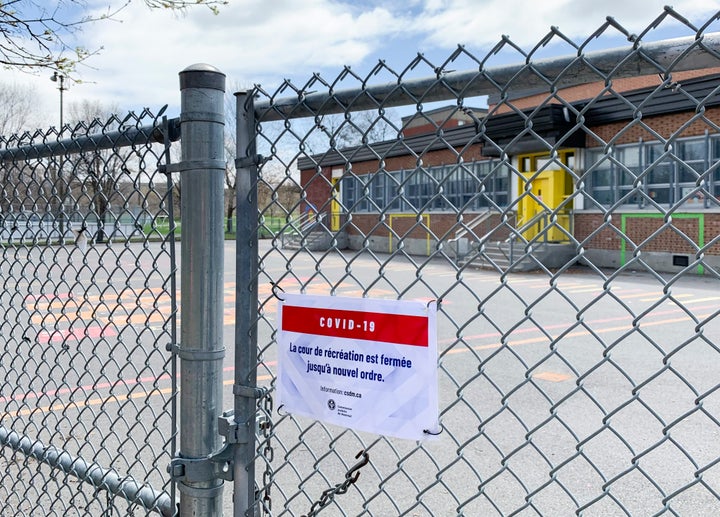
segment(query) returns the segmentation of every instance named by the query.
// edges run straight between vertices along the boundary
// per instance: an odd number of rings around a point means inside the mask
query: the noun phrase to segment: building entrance
[[[519,181],[518,227],[523,229],[522,234],[525,239],[529,240],[541,235],[543,241],[566,242],[571,231],[571,220],[572,200],[568,200],[574,190],[572,177],[566,170],[574,168],[574,151],[562,149],[554,159],[548,154],[538,154],[520,155],[519,165],[522,176]]]

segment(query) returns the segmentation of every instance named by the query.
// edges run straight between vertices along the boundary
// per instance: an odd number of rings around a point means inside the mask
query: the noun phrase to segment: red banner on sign
[[[316,335],[384,342],[395,344],[428,347],[428,317],[358,311],[354,311],[284,305],[282,311],[282,329],[285,331]]]

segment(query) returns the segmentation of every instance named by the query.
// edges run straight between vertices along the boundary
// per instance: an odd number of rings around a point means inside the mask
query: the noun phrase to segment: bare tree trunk
[[[227,224],[226,233],[233,233],[233,216],[235,208],[234,206],[230,205],[228,205],[227,214]]]

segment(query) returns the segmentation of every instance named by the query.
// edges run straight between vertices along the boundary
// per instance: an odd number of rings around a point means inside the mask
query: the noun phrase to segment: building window
[[[506,164],[496,160],[485,160],[458,164],[424,167],[414,169],[393,171],[380,170],[371,174],[347,176],[343,178],[343,196],[344,204],[348,211],[363,212],[477,211],[484,208],[495,207],[501,208],[508,206],[509,170]]]
[[[366,194],[367,186],[362,176],[349,176],[347,175],[341,178],[341,194],[343,201],[343,210],[349,212],[363,211],[367,209],[369,198]]]
[[[646,180],[642,178],[643,165],[642,156],[642,144],[637,146],[629,146],[619,149],[617,155],[617,160],[615,164],[619,194],[622,204],[630,204],[639,206],[643,204],[643,185]]]
[[[710,166],[708,170],[711,175],[707,180],[711,182],[710,186],[711,192],[715,199],[720,199],[720,136],[713,136],[710,141],[710,146],[711,150],[710,155]]]
[[[654,204],[669,206],[678,203],[701,203],[707,207],[706,192],[712,188],[716,196],[720,193],[718,186],[719,174],[710,177],[711,164],[720,160],[720,146],[717,139],[705,136],[667,142],[642,142],[609,148],[588,149],[586,153],[586,192],[598,205],[609,206],[617,204],[643,207]],[[592,202],[586,203],[586,208],[594,207]]]
[[[691,203],[702,203],[705,198],[705,193],[709,184],[708,172],[709,168],[710,154],[710,147],[708,138],[679,141],[677,153],[679,160],[677,167],[677,174],[678,190],[676,199]]]

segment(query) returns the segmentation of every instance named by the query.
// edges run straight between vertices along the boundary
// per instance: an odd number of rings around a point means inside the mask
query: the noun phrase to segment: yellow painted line
[[[514,340],[505,344],[505,346],[511,347],[528,344],[543,343],[543,342],[548,343],[550,340],[545,336],[529,338],[519,340]],[[492,344],[480,345],[469,347],[473,350],[479,350],[494,349],[502,347],[503,343],[490,343]],[[604,333],[629,329],[631,327],[625,326],[621,326],[617,327],[610,327],[596,331],[596,333]],[[578,331],[565,334],[566,338],[571,337],[586,336],[591,334],[587,331]],[[462,353],[466,352],[468,349],[454,349],[447,352],[447,354]]]
[[[716,296],[714,297],[709,297],[696,299],[685,301],[684,301],[682,305],[687,305],[704,302],[709,301],[715,301],[720,300],[720,297]]]
[[[592,292],[602,292],[604,291],[600,285],[596,287],[586,287],[568,288],[564,288],[560,287],[557,289],[564,293],[568,293],[572,294]]]
[[[661,292],[657,296],[649,298],[641,298],[640,301],[645,302],[652,302],[657,301],[663,297],[664,296]],[[688,298],[694,296],[693,294],[688,293],[686,294],[682,294],[672,295],[674,299],[675,298]]]
[[[602,284],[576,283],[569,284],[559,283],[556,288],[562,292],[575,293],[579,293],[597,291],[610,291],[602,288]],[[611,291],[615,293],[624,289],[622,287],[612,286]],[[633,295],[627,295],[623,294],[622,297],[633,297]],[[645,296],[649,293],[644,292],[639,295]]]
[[[139,298],[130,292],[123,293],[120,297],[115,297],[110,294],[106,294],[102,296],[102,302],[100,295],[94,295],[86,296],[82,294],[64,297],[64,298],[47,295],[38,295],[37,300],[27,299],[25,305],[30,310],[47,310],[67,308],[69,306],[81,306],[85,303],[90,303],[99,302],[110,307],[120,305],[124,302],[142,303],[159,304],[170,303],[170,295],[165,290],[158,288],[152,288],[148,289],[141,289],[144,295]],[[147,292],[162,296],[153,296]]]
[[[652,296],[657,297],[652,299],[658,299],[656,298],[663,295],[663,293],[661,292],[641,292],[643,293],[629,294],[624,294],[622,295],[622,299],[640,298],[645,297]],[[615,290],[614,287],[613,290]]]
[[[534,278],[524,279],[516,279],[514,278],[505,283],[509,285],[517,284],[538,283],[542,285],[549,285],[547,278],[541,279]]]
[[[44,413],[77,409],[82,409],[86,407],[102,405],[110,403],[121,403],[129,400],[138,399],[148,399],[153,396],[166,395],[172,394],[172,388],[164,388],[160,389],[154,389],[148,393],[142,392],[134,393],[122,396],[114,395],[103,398],[99,397],[93,398],[86,401],[63,403],[56,403],[51,405],[38,407],[11,412],[4,413],[1,418],[8,418],[24,416],[28,416],[39,412]],[[272,376],[269,375],[257,376],[257,381],[271,380]],[[223,386],[231,385],[234,383],[234,379],[223,380]]]
[[[540,372],[532,375],[533,378],[547,381],[552,382],[562,382],[568,380],[572,378],[570,375],[552,372]]]
[[[169,308],[168,314],[164,314],[158,310],[149,315],[138,313],[130,315],[126,314],[113,314],[112,316],[105,311],[83,311],[79,313],[68,313],[62,314],[56,313],[40,314],[36,314],[31,317],[30,321],[35,324],[49,326],[54,326],[58,323],[74,324],[77,325],[81,323],[95,324],[103,326],[107,324],[124,325],[140,325],[148,323],[152,323],[163,322],[169,319]]]
[[[84,401],[65,403],[56,403],[48,406],[44,406],[21,410],[11,413],[5,413],[3,417],[11,417],[28,416],[34,413],[40,412],[42,413],[80,409],[87,407],[101,405],[114,402],[119,403],[134,399],[145,398],[156,395],[172,394],[172,388],[164,388],[162,389],[155,389],[148,393],[135,393],[122,396],[114,395],[103,398],[98,397]]]
[[[392,291],[380,289],[373,289],[369,294],[370,296],[377,297],[389,297],[397,294]],[[340,294],[347,296],[354,296],[359,297],[363,295],[365,291],[361,289],[354,289],[352,290],[342,290]]]
[[[468,348],[460,348],[447,351],[445,355],[461,353],[465,353],[469,350],[479,350],[496,349],[502,347],[503,343],[490,343],[492,344],[479,345]],[[510,341],[503,346],[511,347],[528,344],[543,343],[549,343],[550,341],[545,335],[539,337],[529,338],[520,340]],[[691,321],[691,317],[682,317],[652,322],[641,322],[641,328]],[[592,334],[602,334],[612,332],[618,332],[627,331],[634,328],[624,324],[623,326],[609,327],[596,330]],[[563,339],[574,337],[583,337],[592,335],[589,331],[583,330],[568,333],[563,336]],[[699,319],[706,318],[709,314],[695,316]]]

